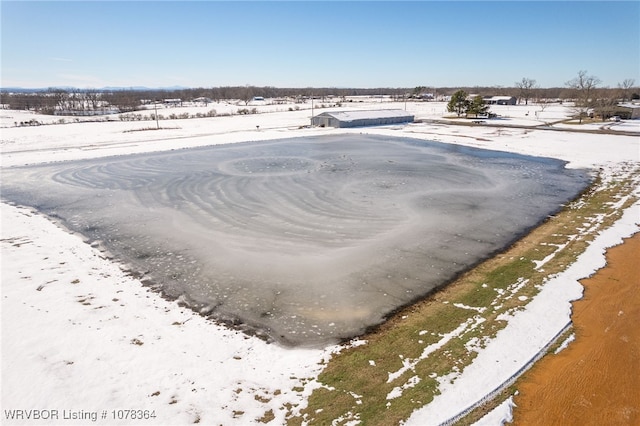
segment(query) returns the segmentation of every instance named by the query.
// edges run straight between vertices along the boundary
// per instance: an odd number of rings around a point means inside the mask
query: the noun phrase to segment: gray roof
[[[385,109],[381,110],[370,110],[346,111],[324,112],[318,116],[330,116],[344,122],[366,119],[371,119],[403,117],[409,117],[413,118],[413,115],[404,110],[396,109]]]
[[[510,100],[516,98],[512,96],[505,96],[495,95],[493,96],[488,96],[483,98],[483,99],[488,100]]]

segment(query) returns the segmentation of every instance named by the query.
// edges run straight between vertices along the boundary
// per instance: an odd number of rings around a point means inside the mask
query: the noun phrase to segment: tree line
[[[536,80],[524,77],[521,81],[516,82],[517,94],[512,96],[518,97],[527,106],[530,100],[534,100],[543,107],[551,101],[565,99],[573,102],[574,116],[582,123],[583,118],[599,116],[604,121],[612,116],[622,114],[618,104],[622,102],[640,99],[640,95],[634,79],[626,79],[615,88],[598,88],[601,81],[598,77],[589,74],[584,70],[580,70],[576,77],[566,82],[565,87],[558,95],[549,89],[542,89],[537,86]],[[448,112],[453,112],[459,116],[464,115],[477,117],[489,114],[488,109],[479,90],[472,95],[463,89],[459,89],[451,97],[447,106]]]
[[[336,96],[344,98],[348,96],[364,96],[387,95],[401,97],[408,89],[396,88],[287,88],[245,86],[231,86],[227,87],[199,88],[189,88],[173,90],[150,89],[146,90],[130,90],[126,89],[114,90],[91,90],[50,88],[42,90],[34,90],[26,92],[2,90],[0,94],[0,103],[9,109],[26,110],[33,110],[47,114],[52,114],[57,110],[66,110],[81,111],[94,109],[108,105],[116,108],[121,112],[130,112],[139,109],[142,104],[169,99],[179,99],[186,101],[205,98],[217,102],[225,100],[240,100],[248,103],[253,97],[306,99],[311,97],[318,98],[325,98],[329,96]]]
[[[143,102],[152,102],[169,98],[187,101],[198,99],[209,99],[215,102],[226,100],[241,100],[247,103],[255,97],[296,99],[301,102],[311,97],[320,99],[332,96],[342,98],[353,96],[390,96],[395,99],[418,98],[423,93],[430,93],[436,98],[444,96],[450,97],[459,91],[481,96],[514,96],[522,103],[536,102],[552,100],[572,100],[579,104],[582,112],[594,107],[597,100],[608,105],[613,102],[640,99],[640,90],[631,79],[620,82],[616,88],[598,87],[600,81],[597,77],[589,76],[586,71],[580,71],[577,77],[566,83],[564,87],[540,88],[534,79],[525,77],[512,87],[490,86],[460,87],[439,87],[419,86],[411,88],[338,88],[331,87],[311,88],[287,88],[247,86],[231,86],[204,88],[190,88],[171,90],[150,89],[146,90],[126,90],[70,89],[52,88],[27,92],[10,92],[6,90],[0,91],[0,103],[6,108],[21,110],[31,110],[53,115],[56,111],[73,111],[79,114],[110,108],[122,112],[132,112],[140,109]]]

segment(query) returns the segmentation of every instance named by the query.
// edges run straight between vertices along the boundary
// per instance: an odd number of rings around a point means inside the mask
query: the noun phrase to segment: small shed
[[[325,112],[312,117],[312,126],[344,128],[394,124],[414,122],[414,115],[409,114],[405,110],[395,109],[389,109],[385,110],[372,110],[350,111]]]

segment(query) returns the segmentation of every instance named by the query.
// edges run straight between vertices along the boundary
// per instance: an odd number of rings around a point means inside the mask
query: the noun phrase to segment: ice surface
[[[94,242],[100,242],[112,255],[161,289],[168,297],[181,298],[197,310],[241,326],[287,345],[319,345],[360,334],[368,327],[380,323],[388,313],[428,293],[468,267],[504,247],[579,193],[590,180],[586,171],[565,169],[561,161],[409,139],[355,134],[227,145],[2,170],[3,198],[23,205],[34,206]]]

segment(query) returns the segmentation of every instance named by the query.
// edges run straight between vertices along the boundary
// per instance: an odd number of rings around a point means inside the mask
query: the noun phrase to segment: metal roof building
[[[389,110],[373,110],[349,111],[325,112],[312,117],[312,125],[323,127],[334,127],[339,128],[356,127],[405,123],[414,121],[414,116],[403,110],[395,109]]]
[[[482,99],[484,100],[486,104],[491,105],[516,105],[517,99],[516,97],[510,96],[487,96]]]

